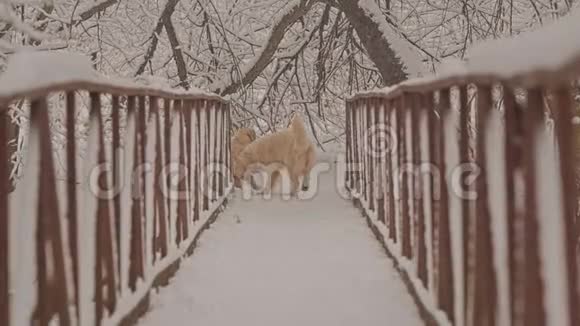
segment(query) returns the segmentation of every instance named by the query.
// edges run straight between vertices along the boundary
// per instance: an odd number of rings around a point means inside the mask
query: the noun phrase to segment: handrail
[[[565,38],[572,30],[580,30],[580,10],[559,22],[514,40],[498,40],[481,47],[468,61],[449,68],[441,76],[410,80],[390,88],[357,94],[346,101],[347,168],[346,183],[355,203],[360,206],[372,230],[394,258],[426,318],[439,325],[580,325],[580,292],[577,269],[580,238],[580,211],[578,207],[578,145],[580,130],[573,122],[576,108],[574,83],[580,78],[580,42]],[[511,68],[504,63],[489,67],[510,52],[525,56],[525,51],[549,51],[546,58],[523,59]],[[560,47],[540,49],[547,36],[547,45],[558,43]]]
[[[7,186],[10,172],[11,140],[7,130],[11,123],[8,111],[16,101],[29,114],[21,132],[26,144],[18,150],[23,159],[21,177],[16,181],[14,191],[0,190],[0,325],[12,326],[30,324],[46,326],[57,320],[59,325],[130,325],[148,309],[150,289],[165,285],[179,267],[182,257],[191,254],[199,236],[217,216],[226,202],[233,183],[230,172],[230,103],[218,96],[197,91],[179,91],[160,86],[110,80],[96,74],[86,58],[63,54],[26,54],[16,55],[0,78],[0,184]],[[65,178],[56,177],[59,171],[65,174]]]

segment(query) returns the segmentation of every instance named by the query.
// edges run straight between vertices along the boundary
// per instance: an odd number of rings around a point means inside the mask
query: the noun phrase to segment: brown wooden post
[[[212,202],[215,202],[217,197],[216,194],[217,190],[217,174],[212,165],[216,164],[219,155],[218,152],[219,149],[218,136],[219,131],[217,127],[218,115],[220,108],[221,104],[218,102],[214,102],[212,112],[214,119],[214,123],[212,126],[213,130],[212,135],[213,133],[213,146],[211,150],[212,154],[210,164],[206,169],[208,170],[208,173],[212,173],[211,178],[212,181],[210,190],[211,192],[211,196]]]
[[[232,178],[232,173],[231,169],[232,165],[231,148],[231,138],[228,132],[228,136],[226,137],[227,145],[226,147],[227,149],[226,161],[229,167],[230,167],[228,175],[228,186],[232,185],[231,184]],[[228,101],[227,108],[227,113],[226,118],[228,129],[228,131],[232,130],[231,110],[231,106]]]
[[[171,163],[171,133],[173,112],[172,105],[172,101],[166,97],[163,102],[164,109],[163,132],[163,141],[164,159],[164,163],[165,169],[169,167]],[[165,195],[166,211],[167,209],[166,219],[165,223],[167,226],[166,246],[168,246],[172,235],[170,226],[172,221],[171,196]],[[164,181],[167,190],[171,189],[171,177],[170,173],[165,173],[163,183]]]
[[[402,224],[401,234],[402,253],[405,258],[412,260],[413,256],[411,238],[411,222],[412,218],[411,213],[411,208],[409,202],[411,190],[409,188],[409,182],[411,173],[407,170],[410,162],[408,153],[407,152],[407,142],[410,141],[406,136],[407,130],[407,115],[410,111],[410,100],[408,94],[403,94],[398,100],[397,114],[398,118],[397,122],[399,143],[398,151],[399,163],[396,178],[397,181],[400,185],[400,197],[399,201],[401,209],[400,209]]]
[[[357,99],[356,103],[356,107],[357,131],[357,140],[356,147],[357,165],[359,170],[358,174],[357,185],[357,191],[359,198],[361,201],[364,199],[363,192],[363,188],[366,181],[365,175],[364,164],[364,159],[363,159],[361,146],[363,142],[363,133],[364,127],[362,117],[361,99]]]
[[[352,190],[351,185],[351,175],[350,171],[348,167],[351,166],[352,162],[351,152],[352,148],[351,131],[352,127],[351,116],[351,102],[346,100],[345,105],[345,117],[346,121],[345,132],[345,143],[346,151],[345,166],[347,167],[344,178],[345,182],[345,186],[349,192]]]
[[[369,182],[368,173],[369,172],[368,165],[368,158],[366,154],[367,135],[369,128],[367,118],[367,110],[368,104],[366,99],[360,99],[359,102],[359,109],[358,107],[360,122],[360,141],[359,146],[360,156],[362,164],[362,176],[363,180],[362,185],[362,194],[364,201],[368,202],[368,186]]]
[[[66,146],[67,164],[67,207],[68,229],[68,239],[70,248],[74,294],[75,313],[78,321],[80,316],[79,297],[79,270],[78,261],[79,257],[78,246],[78,215],[76,186],[77,180],[76,153],[76,139],[75,130],[76,122],[75,113],[76,109],[75,92],[66,92],[66,128],[67,142]]]
[[[155,137],[155,146],[154,181],[153,198],[154,202],[153,241],[152,251],[154,264],[156,262],[158,253],[163,258],[167,256],[168,251],[167,234],[167,220],[166,201],[164,200],[163,185],[164,180],[162,174],[164,171],[163,161],[164,163],[164,144],[159,103],[158,97],[150,97],[149,101],[150,105],[150,113],[154,120],[156,132]]]
[[[556,121],[556,135],[558,143],[560,168],[562,181],[562,194],[564,194],[564,235],[566,264],[568,277],[567,284],[568,309],[570,313],[570,325],[580,325],[579,309],[580,295],[578,284],[578,267],[577,263],[579,260],[577,254],[579,240],[578,226],[575,217],[575,212],[578,199],[578,195],[575,178],[575,152],[577,137],[574,136],[572,123],[574,103],[572,101],[572,95],[569,88],[565,87],[560,87],[555,93],[557,110],[555,110]]]
[[[356,193],[358,187],[359,171],[354,169],[358,161],[357,151],[358,131],[358,124],[356,107],[356,103],[354,100],[351,104],[351,113],[352,149],[352,167],[350,167],[352,172],[351,185],[351,193]]]
[[[505,147],[506,171],[506,209],[508,240],[508,246],[506,249],[508,252],[509,283],[510,321],[511,325],[518,325],[516,322],[516,305],[519,303],[515,301],[517,279],[516,274],[518,265],[516,261],[516,219],[520,218],[516,209],[516,198],[515,185],[516,179],[515,172],[520,169],[521,156],[520,158],[521,149],[521,143],[523,134],[518,126],[522,124],[519,118],[523,118],[516,111],[515,97],[512,90],[505,86],[503,87],[505,118],[505,137],[504,141]]]
[[[115,274],[113,254],[113,237],[111,233],[112,228],[109,203],[109,200],[104,198],[97,198],[96,219],[96,241],[95,286],[95,304],[96,324],[101,325],[104,314],[105,307],[111,316],[114,312],[116,304],[116,297]],[[101,110],[101,101],[99,93],[90,93],[90,128],[96,130],[89,130],[89,133],[96,133],[98,136],[98,151],[96,164],[103,165],[107,163],[107,159],[105,154],[104,129]],[[107,171],[101,171],[98,182],[99,188],[107,191],[111,191],[107,179]]]
[[[193,126],[192,117],[193,111],[192,104],[192,100],[185,100],[179,101],[181,104],[181,109],[182,113],[183,121],[185,125],[185,159],[186,165],[183,165],[186,167],[187,183],[187,190],[191,195],[191,190],[193,186],[192,181],[191,174],[193,170],[193,161],[194,159],[192,147]],[[190,196],[188,200],[192,199]]]
[[[206,125],[205,130],[203,146],[204,153],[204,159],[201,166],[202,178],[202,189],[206,189],[203,192],[203,210],[205,211],[209,210],[210,199],[209,194],[209,187],[210,185],[209,180],[209,176],[207,176],[206,169],[208,167],[210,160],[210,142],[211,128],[210,121],[211,102],[205,99],[203,107],[203,111],[205,114],[205,121]]]
[[[361,190],[359,188],[360,172],[358,169],[359,160],[358,151],[359,148],[358,143],[358,133],[359,125],[357,116],[358,116],[356,101],[352,101],[350,110],[352,116],[351,121],[352,139],[353,137],[352,146],[352,166],[350,167],[351,171],[355,171],[357,172],[352,172],[351,186],[350,190],[352,194],[354,190],[355,194]],[[357,169],[355,170],[355,166]]]
[[[142,227],[144,214],[142,204],[144,194],[141,187],[144,182],[141,175],[133,175],[132,186],[131,217],[130,257],[129,268],[129,286],[132,291],[136,291],[138,278],[144,278],[144,265],[143,232]],[[141,146],[144,146],[144,113],[142,109],[137,110],[136,105],[136,96],[128,96],[127,121],[134,120],[135,124],[135,132],[133,136],[134,148],[132,155],[134,160],[133,165],[133,171],[137,171],[144,158],[141,154]]]
[[[111,115],[112,121],[112,155],[113,169],[112,174],[114,187],[120,189],[122,181],[121,179],[120,164],[120,159],[119,154],[121,150],[120,137],[120,107],[119,96],[113,94],[112,99],[112,111]],[[113,207],[115,231],[115,236],[117,255],[117,288],[120,293],[122,289],[121,277],[122,273],[121,236],[121,197],[120,192],[113,198]]]
[[[489,326],[495,325],[495,320],[497,301],[497,296],[495,272],[493,254],[491,224],[488,199],[486,164],[486,141],[485,137],[489,132],[487,129],[487,124],[492,106],[492,96],[490,86],[487,85],[483,86],[478,86],[477,103],[477,119],[478,125],[476,139],[476,164],[481,168],[481,172],[476,181],[476,191],[477,195],[475,217],[474,221],[475,231],[475,262],[474,291],[473,305],[468,311],[473,311],[472,321],[474,325]]]
[[[471,297],[468,290],[474,274],[470,265],[471,258],[473,255],[471,247],[472,229],[472,202],[468,199],[464,197],[466,191],[472,190],[461,180],[461,189],[457,189],[460,193],[462,197],[460,198],[461,204],[461,217],[463,221],[462,235],[463,243],[463,289],[464,301],[462,304],[465,320],[461,322],[468,326],[468,319],[467,321],[469,301]],[[470,162],[469,155],[470,144],[469,137],[469,124],[470,102],[468,95],[468,85],[459,86],[459,164],[466,164]]]
[[[386,225],[385,214],[385,174],[386,172],[384,164],[388,151],[386,147],[388,140],[388,129],[386,128],[384,112],[385,112],[384,99],[377,99],[374,112],[376,129],[381,132],[375,132],[375,151],[377,155],[376,162],[377,166],[375,169],[377,172],[376,182],[378,183],[376,187],[377,192],[377,215],[380,222]]]
[[[387,100],[385,113],[389,144],[387,144],[386,171],[387,193],[387,202],[388,200],[386,211],[388,222],[389,239],[396,243],[398,240],[396,222],[395,200],[394,189],[395,184],[397,178],[394,171],[393,162],[396,158],[396,154],[398,143],[398,139],[395,128],[397,127],[393,115],[397,113],[394,110],[394,100]],[[391,139],[392,134],[395,134],[395,139]]]
[[[174,100],[174,109],[178,118],[179,124],[179,168],[178,187],[179,197],[177,203],[176,228],[176,235],[175,242],[179,247],[183,240],[187,239],[188,235],[188,222],[187,199],[182,197],[187,192],[188,175],[187,154],[186,135],[187,135],[185,118],[187,110],[183,106],[183,102],[180,100]]]
[[[427,258],[427,251],[425,233],[426,228],[424,207],[423,200],[426,195],[423,191],[423,172],[421,168],[422,164],[421,150],[422,146],[421,136],[422,134],[420,122],[427,113],[425,106],[424,97],[422,94],[416,94],[413,98],[413,103],[411,108],[412,140],[413,164],[413,177],[416,179],[413,185],[414,190],[413,199],[416,224],[415,230],[417,270],[418,274],[418,278],[422,281],[424,287],[428,289]]]
[[[10,161],[9,139],[7,128],[10,121],[8,114],[9,109],[7,105],[0,105],[0,185],[4,185],[0,194],[0,324],[10,326],[10,306],[9,283],[9,227],[10,225],[8,200],[9,192],[9,159]]]
[[[537,138],[536,133],[538,128],[542,128],[543,118],[543,97],[541,89],[533,89],[528,91],[528,106],[524,113],[525,119],[525,133],[523,151],[524,151],[525,183],[526,190],[525,195],[525,214],[524,218],[525,254],[525,275],[524,310],[523,315],[525,322],[521,325],[532,326],[538,326],[546,324],[543,298],[544,294],[542,278],[540,274],[541,263],[539,255],[538,236],[537,198],[536,196],[537,190],[535,149],[537,145]]]
[[[451,109],[450,96],[450,89],[445,89],[439,92],[439,102],[437,108],[437,114],[439,118],[432,114],[431,122],[433,127],[434,151],[434,159],[439,169],[441,175],[441,179],[437,185],[439,194],[438,209],[435,210],[436,214],[437,226],[436,231],[437,245],[436,249],[437,253],[437,299],[438,305],[447,315],[451,322],[456,322],[455,315],[454,275],[452,266],[453,262],[451,251],[451,242],[450,225],[448,189],[446,179],[446,145],[445,128],[455,128],[455,126],[449,126],[445,123]]]
[[[362,100],[357,98],[356,105],[356,109],[357,127],[358,125],[357,134],[357,142],[356,146],[358,162],[357,162],[360,170],[359,175],[357,190],[362,203],[364,199],[364,186],[366,182],[366,178],[365,174],[366,172],[365,167],[365,163],[363,155],[364,153],[362,147],[364,143],[364,129],[363,117]]]
[[[201,160],[201,139],[200,141],[201,131],[200,119],[201,101],[196,101],[192,103],[193,107],[193,115],[195,119],[195,125],[194,132],[196,136],[196,142],[195,142],[192,155],[195,155],[194,168],[193,172],[194,174],[194,182],[192,190],[194,194],[194,219],[195,221],[199,220],[200,216],[201,209],[200,196],[200,189],[201,185],[200,178],[201,168],[200,170]]]
[[[366,151],[365,156],[367,160],[367,165],[366,167],[368,179],[367,186],[367,198],[369,205],[369,210],[375,211],[375,174],[374,176],[375,168],[375,153],[373,153],[374,139],[376,135],[374,115],[375,105],[375,99],[365,99],[366,105],[365,109],[366,119],[366,131],[365,133],[367,136],[365,140],[365,145]]]
[[[71,324],[68,308],[68,301],[64,259],[59,211],[56,187],[55,168],[50,133],[47,101],[45,97],[32,101],[30,122],[31,138],[37,135],[40,149],[40,162],[41,170],[38,189],[38,200],[36,244],[37,262],[38,300],[34,318],[39,326],[48,326],[54,316],[58,315],[60,325],[67,326]],[[54,270],[49,275],[49,265],[53,266]]]
[[[219,117],[218,121],[220,121],[220,128],[218,128],[219,138],[218,146],[219,150],[218,163],[219,168],[218,173],[218,196],[221,197],[224,195],[225,190],[224,186],[225,180],[224,176],[225,170],[224,172],[225,142],[225,138],[228,134],[226,129],[225,120],[225,104],[220,102],[219,105]]]

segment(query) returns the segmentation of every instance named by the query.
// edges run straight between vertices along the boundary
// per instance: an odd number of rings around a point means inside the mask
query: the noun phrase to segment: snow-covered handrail
[[[220,97],[198,91],[175,91],[151,79],[145,86],[132,82],[111,81],[96,75],[87,59],[76,55],[25,53],[14,57],[0,79],[0,186],[0,257],[0,325],[12,326],[21,325],[129,325],[148,309],[150,289],[166,284],[179,266],[182,257],[191,254],[198,236],[213,220],[226,202],[232,183],[229,171],[230,153],[229,135],[230,117],[229,104]],[[9,114],[11,108],[19,111],[21,138],[24,144],[19,150],[19,172],[12,190],[10,184],[12,141],[8,126],[12,126]]]
[[[175,99],[203,99],[220,101],[226,103],[224,99],[215,94],[196,89],[187,90],[172,88],[162,81],[151,78],[136,80],[125,79],[117,77],[109,78],[99,74],[93,69],[89,58],[83,55],[63,52],[29,51],[24,51],[9,57],[7,70],[0,75],[0,102],[7,102],[20,97],[33,97],[56,91],[63,91],[83,89],[89,91],[108,93],[116,95],[147,96],[152,96]]]
[[[357,204],[361,206],[374,232],[394,257],[426,316],[441,325],[579,325],[578,248],[579,239],[577,154],[580,129],[575,125],[580,71],[580,44],[572,32],[580,30],[580,14],[576,12],[558,23],[516,39],[492,41],[473,51],[468,62],[449,66],[443,76],[411,80],[386,90],[358,94],[346,102],[347,134],[347,164],[346,183]]]
[[[406,92],[411,93],[421,92],[426,93],[453,86],[472,84],[493,84],[499,82],[510,85],[516,85],[529,88],[538,87],[557,87],[577,77],[580,73],[580,42],[576,33],[580,30],[580,7],[566,16],[533,32],[525,33],[512,38],[500,39],[483,42],[469,50],[467,60],[463,62],[451,60],[443,64],[438,75],[411,79],[394,86],[381,89],[358,93],[348,100],[374,97],[395,98]]]

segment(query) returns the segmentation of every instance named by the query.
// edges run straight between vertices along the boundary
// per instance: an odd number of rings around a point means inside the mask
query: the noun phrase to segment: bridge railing
[[[565,37],[568,31],[580,29],[580,16],[575,14],[554,25],[514,40],[499,40],[480,46],[466,64],[451,67],[440,77],[411,80],[386,90],[359,94],[347,101],[347,164],[346,185],[364,212],[374,232],[393,256],[426,315],[440,324],[471,325],[579,325],[578,254],[577,250],[579,221],[576,215],[578,199],[576,179],[578,140],[576,110],[577,82],[580,77],[580,46]]]
[[[130,324],[147,309],[150,289],[165,284],[179,266],[182,257],[191,253],[199,235],[215,217],[225,202],[232,183],[228,169],[230,157],[228,132],[230,123],[229,104],[219,97],[199,92],[186,92],[105,79],[92,71],[89,61],[73,55],[23,54],[14,58],[0,78],[0,181],[3,188],[0,197],[0,325],[107,325]],[[9,108],[22,111],[25,118],[20,132],[25,144],[20,150],[21,161],[15,180],[9,180],[14,167],[9,158],[7,127],[10,123]]]

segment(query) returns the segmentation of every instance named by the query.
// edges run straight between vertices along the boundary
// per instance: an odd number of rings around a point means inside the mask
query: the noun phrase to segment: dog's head
[[[239,128],[237,132],[235,137],[238,139],[243,140],[248,143],[254,141],[257,137],[256,133],[253,129],[247,128]]]
[[[242,179],[246,170],[248,164],[247,163],[247,158],[246,154],[243,150],[238,156],[235,161],[235,163],[233,166],[232,173],[234,178],[237,179]]]

